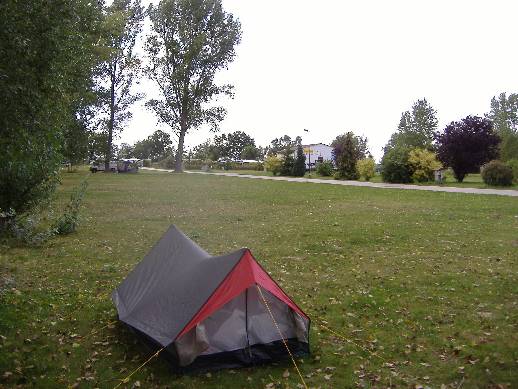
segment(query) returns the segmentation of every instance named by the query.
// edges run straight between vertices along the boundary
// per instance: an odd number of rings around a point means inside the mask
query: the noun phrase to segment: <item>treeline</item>
[[[419,100],[407,111],[402,114],[397,130],[391,137],[384,149],[384,153],[381,163],[381,173],[384,181],[403,183],[433,181],[434,172],[441,169],[451,169],[454,177],[458,182],[462,182],[468,173],[481,173],[485,183],[492,185],[512,185],[513,175],[518,179],[518,94],[502,94],[492,99],[490,111],[484,117],[476,116],[469,116],[449,124],[442,130],[438,130],[437,112],[425,99]]]
[[[0,235],[17,219],[34,211],[51,197],[58,182],[58,173],[62,163],[81,163],[87,158],[104,160],[107,165],[118,154],[148,155],[156,159],[173,152],[163,132],[136,144],[131,151],[125,145],[118,151],[114,141],[131,117],[130,107],[145,96],[135,92],[134,86],[143,75],[157,83],[159,92],[146,102],[146,107],[154,112],[159,122],[167,126],[178,138],[175,160],[176,169],[181,172],[184,140],[187,133],[205,124],[215,131],[226,112],[223,107],[210,105],[220,95],[232,95],[232,86],[215,84],[215,74],[233,60],[241,35],[240,23],[233,15],[224,11],[220,0],[183,1],[179,0],[163,0],[144,9],[139,0],[114,0],[108,5],[101,1],[79,0],[46,1],[42,0],[27,1],[5,0],[0,3],[0,104],[2,111],[0,118],[0,167]],[[135,53],[135,46],[145,18],[150,18],[151,28],[145,39],[145,61]]]

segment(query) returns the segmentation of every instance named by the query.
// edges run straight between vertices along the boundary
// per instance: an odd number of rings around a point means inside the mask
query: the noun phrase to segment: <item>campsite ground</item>
[[[112,387],[150,356],[134,340],[133,336],[119,323],[102,328],[117,318],[108,295],[171,224],[176,224],[203,247],[215,255],[244,246],[250,247],[259,261],[313,319],[311,334],[312,355],[298,363],[309,386],[326,388],[363,387],[409,387],[494,388],[518,386],[518,202],[514,198],[430,192],[390,190],[240,179],[216,176],[143,172],[133,175],[92,174],[85,203],[83,224],[74,235],[57,238],[40,248],[0,248],[0,386],[52,387],[76,384],[81,387]],[[141,387],[210,388],[261,388],[273,382],[278,387],[296,388],[300,381],[289,363],[196,376],[171,376],[164,361],[156,359],[131,378],[128,389],[138,381]],[[65,174],[58,198],[63,202],[86,172]],[[320,327],[319,320],[351,341],[347,343]]]

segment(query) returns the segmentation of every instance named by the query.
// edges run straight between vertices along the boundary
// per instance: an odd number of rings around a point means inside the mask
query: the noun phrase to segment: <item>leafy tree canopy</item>
[[[235,56],[235,46],[240,42],[241,30],[239,21],[223,10],[221,0],[163,0],[156,6],[150,5],[148,11],[152,24],[152,33],[148,36],[145,47],[150,61],[145,73],[158,85],[161,95],[159,99],[149,100],[146,104],[156,115],[159,121],[168,125],[178,137],[178,148],[175,161],[175,171],[182,171],[185,136],[188,131],[196,129],[207,123],[212,130],[217,130],[220,122],[224,117],[226,112],[223,107],[210,105],[211,101],[219,95],[232,95],[232,85],[217,85],[214,78],[218,70],[226,68]]]
[[[504,93],[502,93],[497,97],[493,97],[491,101],[491,108],[489,113],[487,116],[493,123],[495,132],[501,137],[500,151],[500,158],[505,161],[518,158],[518,94],[513,93],[508,96]]]
[[[439,160],[446,166],[452,168],[457,181],[462,182],[466,174],[479,171],[481,165],[493,159],[497,158],[500,138],[494,131],[492,122],[488,119],[475,116],[469,116],[457,122],[452,122],[446,127],[442,133],[436,133],[435,136],[437,144],[437,152]]]
[[[96,51],[102,17],[100,4],[87,0],[65,0],[57,2],[37,0],[30,1],[2,0],[0,4],[0,18],[2,25],[0,32],[0,125],[2,133],[0,139],[0,219],[5,219],[5,215],[22,214],[29,211],[49,198],[55,187],[58,169],[63,159],[63,151],[75,156],[70,143],[64,146],[65,129],[76,122],[76,114],[92,87],[92,72],[98,60]]]
[[[357,170],[357,161],[366,157],[368,152],[367,143],[367,138],[359,136],[355,136],[353,132],[347,132],[347,133],[337,136],[331,145],[333,149],[332,153],[337,169],[338,178],[355,180],[359,178],[359,174]]]
[[[438,123],[436,110],[428,103],[426,99],[416,101],[412,107],[411,111],[407,111],[403,112],[398,126],[397,132],[393,134],[387,146],[389,148],[399,146],[414,148],[433,149],[434,132],[437,130]]]

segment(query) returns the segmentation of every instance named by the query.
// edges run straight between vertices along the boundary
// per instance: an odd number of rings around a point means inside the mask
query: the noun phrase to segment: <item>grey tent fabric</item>
[[[112,299],[117,309],[120,320],[129,326],[144,343],[154,348],[165,348],[165,354],[177,371],[189,371],[257,365],[282,358],[287,356],[287,343],[293,355],[300,356],[309,354],[309,332],[310,320],[256,262],[249,250],[244,248],[223,256],[211,256],[174,226],[171,226],[139,264],[131,272],[112,294]],[[260,287],[278,325],[277,329],[257,289]],[[200,313],[214,303],[212,310]],[[221,297],[219,305],[215,301]]]
[[[163,346],[169,345],[207,300],[213,292],[239,261],[246,249],[241,249],[227,255],[212,257],[172,225],[152,249],[112,294],[112,299],[118,311],[120,320],[150,336]]]

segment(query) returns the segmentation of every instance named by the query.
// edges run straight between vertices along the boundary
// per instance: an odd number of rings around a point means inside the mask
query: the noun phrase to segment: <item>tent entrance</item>
[[[268,348],[275,354],[275,358],[287,353],[280,334],[265,306],[255,284],[214,312],[200,323],[176,340],[173,344],[180,366],[195,364],[197,359],[216,359],[221,356],[227,358],[234,356],[239,365],[248,365],[274,359],[269,355]],[[309,320],[295,312],[285,303],[266,290],[262,289],[263,294],[269,306],[283,336],[291,345],[290,350],[296,353],[298,349],[304,349],[307,353],[308,343],[307,336],[308,332]]]

